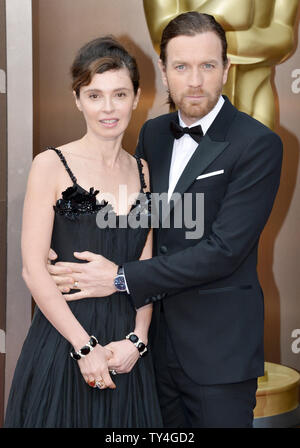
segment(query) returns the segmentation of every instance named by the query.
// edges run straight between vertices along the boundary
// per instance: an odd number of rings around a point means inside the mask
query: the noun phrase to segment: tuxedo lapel
[[[218,141],[212,141],[208,134],[206,134],[201,141],[185,168],[183,172],[176,185],[173,193],[178,193],[181,195],[186,191],[199,175],[201,175],[206,169],[224,150],[228,146],[229,142],[225,141],[222,142]],[[178,194],[175,194],[174,197],[170,204],[170,212],[180,198]]]
[[[187,190],[196,177],[202,174],[211,163],[222,153],[224,149],[228,146],[229,142],[218,142],[212,141],[208,135],[206,134],[195,151],[185,168],[175,187],[174,192],[183,193]]]

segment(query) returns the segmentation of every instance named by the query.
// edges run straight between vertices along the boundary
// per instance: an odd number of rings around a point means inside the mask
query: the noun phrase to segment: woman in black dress
[[[24,206],[22,237],[23,277],[36,303],[35,314],[16,367],[6,412],[5,427],[160,427],[161,422],[151,358],[147,352],[148,332],[152,311],[151,305],[135,310],[128,301],[122,298],[122,292],[117,292],[106,297],[66,301],[49,274],[47,268],[47,260],[50,246],[58,254],[58,260],[75,262],[74,252],[89,251],[102,254],[118,265],[130,260],[152,257],[152,235],[148,224],[150,220],[149,193],[149,176],[146,162],[132,156],[121,147],[122,138],[139,98],[139,77],[136,62],[119,43],[109,36],[88,43],[79,52],[72,66],[73,90],[76,104],[86,120],[87,132],[81,139],[57,148],[50,147],[35,158],[30,172]],[[110,349],[116,345],[119,349],[118,372],[108,370],[108,361],[115,355]],[[74,293],[81,287],[76,281],[70,293]]]

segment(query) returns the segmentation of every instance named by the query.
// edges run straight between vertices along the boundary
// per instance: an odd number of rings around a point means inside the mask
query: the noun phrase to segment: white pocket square
[[[208,173],[201,175],[196,178],[197,180],[202,179],[208,177],[219,175],[224,173],[224,169],[222,170],[216,171]]]

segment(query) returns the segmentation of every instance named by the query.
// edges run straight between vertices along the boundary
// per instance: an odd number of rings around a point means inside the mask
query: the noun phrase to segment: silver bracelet
[[[98,341],[96,337],[95,336],[91,336],[87,344],[77,351],[73,350],[70,353],[71,357],[77,361],[84,357],[92,351],[98,343]]]
[[[146,345],[135,333],[131,332],[126,337],[126,339],[130,340],[135,346],[138,349],[140,357],[144,356],[147,353],[148,349]]]

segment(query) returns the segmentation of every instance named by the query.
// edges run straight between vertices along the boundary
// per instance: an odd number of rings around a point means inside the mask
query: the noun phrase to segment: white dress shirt
[[[172,156],[169,175],[169,179],[168,200],[169,200],[173,193],[176,185],[186,166],[195,151],[198,146],[198,144],[190,135],[186,134],[180,138],[174,140]],[[204,136],[205,134],[213,122],[223,105],[224,101],[223,97],[220,96],[219,100],[211,111],[206,115],[196,122],[189,126],[190,128],[201,124]],[[179,123],[181,127],[188,127],[183,121],[181,117],[180,111],[178,111]]]

